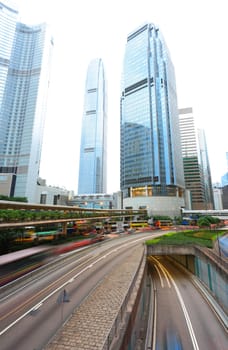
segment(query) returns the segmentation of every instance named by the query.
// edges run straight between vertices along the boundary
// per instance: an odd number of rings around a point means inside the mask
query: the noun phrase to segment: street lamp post
[[[217,240],[218,248],[219,256],[221,259],[221,250],[220,245],[218,231],[217,233]]]

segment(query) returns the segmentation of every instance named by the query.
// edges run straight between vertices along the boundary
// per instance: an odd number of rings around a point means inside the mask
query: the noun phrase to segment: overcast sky
[[[227,167],[225,154],[228,150],[228,38],[227,0],[142,0],[138,1],[130,0],[117,1],[105,0],[67,0],[63,1],[49,0],[17,0],[21,15],[21,21],[32,24],[44,22],[49,23],[54,40],[52,71],[41,163],[40,176],[46,179],[48,185],[64,187],[77,193],[81,124],[83,110],[85,81],[89,62],[96,57],[101,57],[104,63],[108,85],[108,194],[119,190],[119,127],[120,115],[119,111],[120,81],[126,41],[128,34],[144,22],[152,22],[160,28],[170,52],[175,69],[178,101],[178,108],[193,107],[196,126],[205,129],[212,177],[212,182],[220,182],[222,175],[227,171]]]

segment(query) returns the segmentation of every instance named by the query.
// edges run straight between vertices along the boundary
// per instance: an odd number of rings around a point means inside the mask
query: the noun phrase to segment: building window
[[[47,196],[47,194],[41,194],[40,199],[40,204],[46,204]]]

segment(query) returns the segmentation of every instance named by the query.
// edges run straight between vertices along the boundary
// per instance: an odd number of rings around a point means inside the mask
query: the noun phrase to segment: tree
[[[209,219],[207,218],[209,217],[204,216],[202,217],[200,217],[197,222],[197,225],[200,227],[207,227],[209,228],[211,223]]]
[[[14,230],[10,229],[8,230],[0,231],[0,254],[5,254],[10,252],[12,247],[13,243],[17,236],[17,232]]]
[[[219,218],[211,216],[203,216],[198,219],[197,223],[199,227],[211,227],[211,225],[215,225],[220,223],[221,220]]]

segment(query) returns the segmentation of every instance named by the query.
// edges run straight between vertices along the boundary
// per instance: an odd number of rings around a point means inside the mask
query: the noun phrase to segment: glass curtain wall
[[[107,106],[106,85],[104,69],[103,63],[101,59],[95,59],[90,62],[88,69],[86,81],[84,103],[84,109],[82,121],[81,136],[80,158],[78,188],[78,194],[83,194],[106,193],[107,151]]]
[[[10,2],[5,0],[0,2],[0,155],[3,154],[3,149],[4,145],[3,141],[5,136],[6,130],[6,124],[4,121],[4,115],[2,112],[2,102],[8,71],[10,60],[11,53],[15,32],[16,24],[17,22],[18,12],[16,8],[12,6]]]
[[[35,201],[35,193],[39,171],[44,123],[45,119],[47,98],[49,82],[50,64],[53,42],[46,24],[42,24],[34,26],[29,26],[21,23],[17,23],[14,41],[12,48],[7,76],[4,92],[1,112],[4,117],[5,132],[3,140],[3,152],[0,158],[0,171],[3,173],[9,173],[13,174],[14,182],[11,195],[19,197],[27,197],[29,202]]]
[[[124,197],[134,196],[138,193],[145,195],[176,195],[176,189],[184,188],[183,166],[180,143],[175,76],[174,70],[167,47],[159,29],[152,24],[146,24],[129,35],[127,41],[124,59],[122,82],[121,109],[121,189],[124,193]]]

